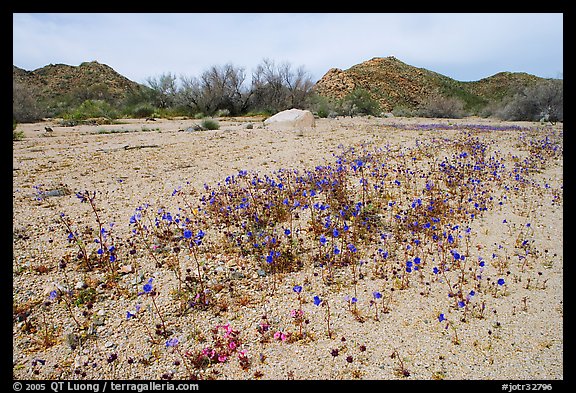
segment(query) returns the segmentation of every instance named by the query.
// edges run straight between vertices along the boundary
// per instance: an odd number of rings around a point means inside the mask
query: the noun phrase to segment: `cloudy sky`
[[[26,70],[34,70],[50,64],[78,65],[83,62],[95,60],[108,65],[133,81],[145,83],[147,78],[169,73],[179,76],[198,76],[210,67],[229,63],[244,68],[248,75],[265,57],[279,63],[289,62],[295,69],[302,65],[316,82],[332,67],[345,69],[374,57],[394,56],[407,64],[428,69],[461,81],[478,80],[502,71],[525,72],[547,78],[563,78],[563,13],[464,13],[403,13],[399,14],[379,13],[136,13],[39,13],[33,14],[13,13],[13,64]]]

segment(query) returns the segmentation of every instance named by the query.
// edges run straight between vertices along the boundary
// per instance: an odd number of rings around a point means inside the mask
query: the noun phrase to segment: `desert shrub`
[[[193,114],[190,109],[182,106],[171,106],[173,107],[162,108],[158,108],[154,113],[154,117],[164,118],[168,119],[181,116],[190,116]]]
[[[371,97],[369,92],[362,88],[356,88],[346,96],[340,103],[338,112],[342,115],[347,115],[351,116],[360,115],[368,115],[379,116],[382,110],[378,102]]]
[[[151,104],[143,103],[139,105],[129,110],[128,109],[128,114],[133,117],[138,118],[147,118],[152,117],[156,110]]]
[[[17,82],[13,82],[13,119],[18,122],[32,122],[40,120],[45,116],[45,108],[42,108],[37,99],[37,95],[35,89],[23,85]]]
[[[17,131],[16,129],[17,127],[17,123],[15,119],[13,119],[13,141],[18,141],[24,139],[24,132],[20,130],[21,131]]]
[[[563,121],[563,81],[558,79],[550,79],[528,88],[508,99],[503,100],[502,104],[499,109],[495,110],[494,116],[504,120],[510,120],[517,121],[521,120],[532,121]]]
[[[24,139],[24,132],[22,131],[13,130],[13,141],[19,141]]]
[[[411,108],[404,106],[400,106],[396,107],[392,110],[392,114],[396,117],[412,117],[416,116],[417,111]]]
[[[328,98],[315,93],[313,93],[309,98],[308,109],[317,116],[321,118],[325,118],[330,116],[330,114],[336,112],[336,105],[333,101]]]
[[[216,111],[215,114],[216,117],[226,117],[230,116],[231,113],[229,109],[220,109]]]
[[[211,130],[218,130],[219,128],[219,122],[213,119],[206,118],[201,122],[201,126],[206,129]]]
[[[75,109],[68,113],[64,115],[64,119],[77,120],[85,120],[91,118],[104,118],[113,119],[117,118],[118,113],[108,102],[101,100],[86,100]]]
[[[460,99],[453,97],[445,97],[437,95],[430,95],[423,103],[420,107],[417,112],[418,115],[423,117],[446,118],[462,118],[464,115],[464,104]]]

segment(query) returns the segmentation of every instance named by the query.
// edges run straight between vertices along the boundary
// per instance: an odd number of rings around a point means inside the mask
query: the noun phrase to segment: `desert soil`
[[[522,173],[527,183],[515,190],[513,166],[530,157],[527,140],[540,141],[549,136],[562,149],[562,124],[511,123],[482,119],[353,118],[317,119],[314,129],[282,130],[263,125],[261,118],[221,118],[219,130],[191,131],[198,119],[125,120],[115,125],[62,127],[56,122],[17,125],[26,138],[13,142],[13,375],[14,379],[186,379],[193,368],[197,377],[221,379],[462,379],[563,380],[563,158],[561,152],[540,161],[538,168]],[[494,193],[500,198],[470,223],[469,232],[461,232],[459,251],[467,254],[466,278],[478,271],[480,257],[488,263],[481,271],[483,284],[463,309],[453,304],[446,281],[432,272],[432,260],[404,288],[375,273],[374,264],[367,263],[356,287],[358,312],[354,315],[344,297],[354,295],[349,266],[338,270],[334,284],[324,285],[321,267],[309,260],[297,271],[276,274],[262,271],[264,263],[221,250],[210,240],[215,228],[206,228],[205,246],[213,249],[203,262],[205,283],[215,292],[214,305],[181,313],[176,274],[166,263],[160,265],[140,249],[132,260],[127,257],[117,260],[118,271],[112,283],[103,267],[85,270],[73,256],[79,250],[66,240],[68,234],[59,218],[62,212],[79,230],[98,227],[89,204],[80,202],[76,192],[97,191],[95,200],[104,228],[111,230],[119,244],[125,245],[130,237],[130,217],[145,204],[177,213],[180,191],[195,205],[206,184],[214,186],[240,171],[272,176],[279,169],[313,170],[318,165],[332,165],[345,148],[388,148],[391,163],[403,152],[424,147],[433,154],[418,162],[424,174],[437,169],[436,163],[453,152],[444,149],[445,141],[477,138],[506,163],[504,187]],[[196,370],[187,356],[214,344],[212,329],[227,324],[238,332],[237,347],[228,359]],[[294,340],[299,330],[290,311],[299,308],[295,285],[302,285],[303,338]],[[314,305],[316,295],[329,302],[331,337],[327,335],[326,308]],[[153,332],[161,315],[170,334],[160,337]],[[383,292],[377,317],[372,302],[374,290]],[[150,278],[157,296],[139,295]],[[188,267],[195,277],[195,266],[190,259],[182,258],[181,274]],[[292,341],[273,338],[276,331],[292,333]],[[238,359],[242,349],[249,360],[244,368]],[[469,277],[463,287],[470,291],[476,283]],[[165,345],[170,338],[179,339],[176,346]],[[264,321],[270,326],[267,332],[258,329]],[[434,129],[421,128],[420,124],[435,124]],[[127,311],[138,315],[128,320]],[[381,305],[388,300],[388,313]]]

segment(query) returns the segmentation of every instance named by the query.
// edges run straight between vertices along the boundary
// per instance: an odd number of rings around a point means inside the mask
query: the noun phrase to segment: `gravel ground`
[[[355,118],[317,119],[315,128],[287,131],[264,126],[259,118],[220,119],[220,130],[190,131],[198,121],[186,119],[149,122],[128,120],[116,125],[61,127],[55,122],[19,125],[26,138],[13,143],[13,378],[20,379],[238,379],[501,380],[563,380],[563,151],[537,161],[537,167],[521,174],[525,181],[520,189],[514,189],[514,165],[539,156],[541,150],[529,149],[529,141],[543,141],[547,136],[562,149],[562,125],[546,126],[535,123],[510,123],[474,118],[456,120]],[[116,260],[114,279],[103,266],[83,270],[60,218],[62,212],[79,232],[97,225],[89,203],[81,203],[76,192],[97,190],[96,206],[103,225],[125,249],[130,248],[130,217],[144,204],[176,213],[182,194],[194,205],[206,184],[212,187],[243,170],[263,176],[285,169],[313,170],[318,165],[332,165],[344,147],[386,147],[390,163],[401,162],[402,154],[419,148],[429,154],[411,164],[414,179],[433,172],[442,158],[451,154],[450,142],[476,139],[487,146],[486,155],[501,158],[510,179],[502,182],[490,207],[471,222],[468,232],[460,229],[459,249],[466,257],[464,291],[476,290],[462,308],[447,296],[457,276],[433,273],[440,251],[424,243],[422,268],[413,274],[382,274],[375,259],[366,251],[363,265],[336,268],[330,286],[323,281],[326,270],[310,259],[294,272],[273,273],[259,260],[218,247],[218,228],[207,228],[203,246],[211,250],[202,255],[202,277],[212,296],[209,307],[186,309],[184,282],[176,274],[189,275],[198,283],[193,256],[179,253],[178,268],[173,268],[174,254],[163,253],[161,263],[155,261],[139,242],[137,254]],[[207,363],[193,362],[203,349],[221,344],[227,347],[227,357]],[[292,310],[303,310],[302,324],[298,324]],[[405,239],[395,239],[403,250],[411,243]],[[392,263],[404,268],[401,254]],[[354,305],[345,300],[347,295],[358,299]],[[50,134],[43,130],[48,123],[55,130]],[[373,292],[381,292],[383,298],[375,300]],[[324,302],[316,306],[315,295]],[[480,270],[479,260],[488,262]]]

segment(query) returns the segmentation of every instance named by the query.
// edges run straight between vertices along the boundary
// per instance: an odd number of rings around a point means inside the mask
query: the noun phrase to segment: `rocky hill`
[[[458,98],[463,101],[465,110],[477,111],[483,107],[544,79],[533,75],[522,73],[502,72],[475,82],[461,82],[429,70],[411,66],[391,56],[383,58],[377,57],[343,70],[332,68],[315,84],[314,89],[319,95],[330,98],[341,99],[358,87],[367,91],[371,98],[377,101],[383,111],[389,112],[397,108],[416,109],[432,97]],[[111,103],[125,98],[131,93],[142,91],[143,86],[126,78],[107,65],[93,61],[74,66],[59,64],[52,64],[29,72],[13,65],[13,83],[22,85],[37,102],[51,108],[77,105],[87,99],[102,99]]]
[[[128,93],[137,91],[141,86],[137,83],[132,81],[121,75],[107,65],[94,61],[81,63],[78,67],[62,64],[51,64],[29,72],[13,65],[13,82],[21,84],[35,93],[40,101],[75,99],[79,100],[86,99],[102,99],[108,101],[122,100]]]
[[[423,68],[419,68],[406,64],[392,56],[383,58],[375,58],[353,66],[345,71],[333,67],[316,83],[314,89],[318,94],[329,98],[340,99],[344,97],[356,88],[361,88],[368,91],[372,99],[376,100],[384,111],[390,111],[399,107],[414,109],[421,105],[432,96],[453,97],[461,99],[467,109],[478,108],[531,85],[543,79],[529,74],[504,72],[473,82],[462,82]]]

